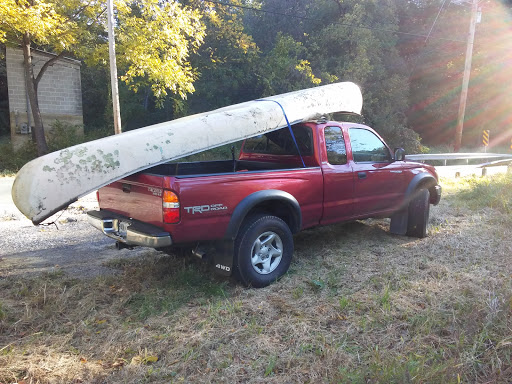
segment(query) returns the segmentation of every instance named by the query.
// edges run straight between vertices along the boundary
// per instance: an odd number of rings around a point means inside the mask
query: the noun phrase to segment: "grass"
[[[458,197],[458,201],[459,205],[468,205],[471,209],[475,211],[488,208],[494,209],[504,213],[510,214],[512,211],[512,173],[506,174],[498,174],[488,178],[472,177],[463,179],[458,183],[457,187],[460,191]]]
[[[431,223],[436,229],[428,238],[419,240],[389,234],[387,220],[374,220],[319,228],[302,232],[295,237],[296,249],[291,271],[277,283],[263,289],[247,289],[213,275],[206,265],[176,256],[150,252],[141,258],[113,260],[109,265],[120,273],[92,279],[72,279],[62,273],[45,274],[35,278],[8,277],[0,281],[0,383],[12,383],[18,381],[48,383],[91,382],[119,383],[161,382],[384,383],[509,383],[512,378],[512,267],[510,260],[512,245],[512,221],[503,204],[512,198],[511,176],[442,180],[445,197],[439,207],[432,209]]]

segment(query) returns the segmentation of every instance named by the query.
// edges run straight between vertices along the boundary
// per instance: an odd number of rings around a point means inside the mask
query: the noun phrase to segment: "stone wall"
[[[38,86],[38,98],[45,131],[49,131],[56,120],[75,125],[83,125],[83,119],[80,73],[80,62],[72,59],[62,58],[47,69]],[[25,87],[25,79],[23,63],[23,54],[22,49],[6,48],[6,61],[10,116],[11,138],[14,147],[18,148],[31,138],[31,134],[21,133],[26,131],[25,127],[34,125]],[[55,55],[40,51],[32,50],[32,59],[36,77],[42,65]]]

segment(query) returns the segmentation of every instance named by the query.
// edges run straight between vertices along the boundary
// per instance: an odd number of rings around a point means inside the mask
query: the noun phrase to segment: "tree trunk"
[[[34,74],[31,55],[31,49],[30,45],[31,43],[29,34],[25,33],[23,37],[23,42],[22,46],[23,48],[24,62],[25,80],[26,90],[28,94],[32,114],[34,123],[34,135],[36,143],[38,157],[48,153],[48,147],[44,132],[44,128],[39,106],[37,92],[37,83]],[[30,114],[30,111],[26,112]]]

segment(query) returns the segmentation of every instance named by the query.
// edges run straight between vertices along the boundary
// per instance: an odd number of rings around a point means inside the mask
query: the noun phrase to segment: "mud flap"
[[[408,211],[407,206],[406,208],[396,212],[391,216],[390,231],[391,233],[399,235],[404,235],[407,233],[408,217]]]
[[[215,272],[223,276],[231,276],[233,271],[234,242],[230,240],[224,240],[216,243],[215,246],[215,250],[213,254],[212,262]]]

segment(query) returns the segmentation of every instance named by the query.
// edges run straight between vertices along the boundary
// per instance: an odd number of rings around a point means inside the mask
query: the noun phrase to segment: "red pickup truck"
[[[214,244],[216,250],[210,258],[217,271],[224,275],[234,274],[243,284],[258,287],[266,286],[287,272],[293,253],[293,234],[310,227],[373,217],[391,217],[390,232],[415,237],[426,237],[430,203],[436,205],[442,196],[435,169],[428,165],[406,161],[403,148],[392,152],[379,135],[370,128],[360,124],[323,121],[296,124],[290,129],[286,128],[248,139],[243,143],[239,157],[223,161],[167,163],[156,166],[101,188],[98,192],[100,211],[88,211],[89,222],[108,236],[116,239],[119,246],[147,246],[157,248],[173,246],[192,246],[202,257],[204,246]]]

